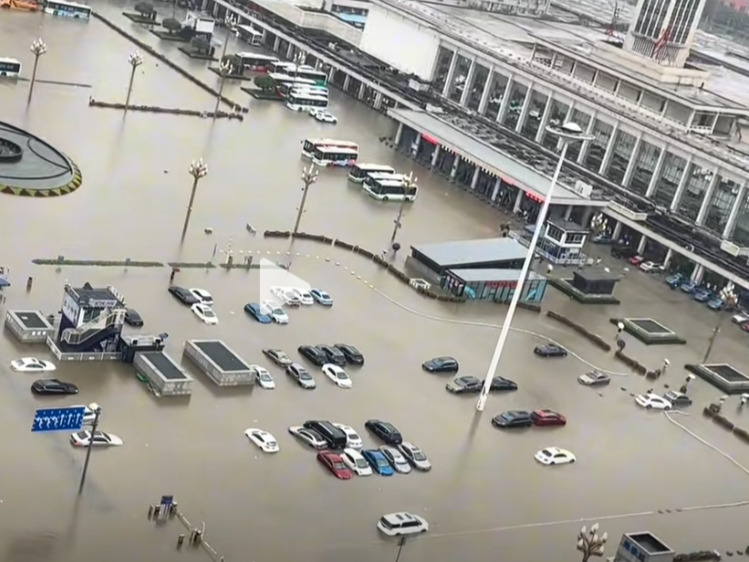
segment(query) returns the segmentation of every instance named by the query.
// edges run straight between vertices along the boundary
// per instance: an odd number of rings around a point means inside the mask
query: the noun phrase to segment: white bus
[[[314,81],[310,79],[294,77],[288,74],[284,73],[280,73],[272,71],[273,66],[271,63],[271,68],[268,76],[274,79],[278,84],[299,85],[305,85],[314,86],[316,85]]]
[[[237,33],[239,38],[250,45],[254,45],[258,46],[263,44],[265,34],[262,30],[257,30],[247,25],[237,25]]]
[[[313,163],[323,167],[350,167],[355,165],[358,158],[358,150],[350,148],[335,147],[327,146],[316,147],[313,153],[312,158]]]
[[[306,111],[313,108],[324,109],[328,107],[328,100],[327,96],[323,96],[304,93],[290,92],[286,99],[287,99],[286,106],[290,109],[296,111]]]
[[[391,181],[398,181],[405,182],[408,177],[408,175],[400,173],[380,172],[375,172],[368,174],[368,178],[365,178],[365,183],[368,179],[376,181],[386,180]]]
[[[333,139],[317,138],[310,138],[303,141],[302,156],[311,158],[316,148],[324,146],[328,147],[349,148],[358,152],[359,147],[356,143],[349,141]]]
[[[22,64],[18,60],[10,58],[6,58],[0,57],[0,77],[15,78],[19,77],[22,69]]]
[[[327,88],[310,84],[297,82],[283,82],[278,86],[278,90],[281,95],[286,95],[292,91],[296,91],[328,96],[329,92]]]
[[[239,58],[245,70],[260,72],[266,72],[271,68],[273,63],[279,60],[275,57],[266,55],[247,52],[238,52],[235,56]]]
[[[326,86],[328,75],[324,72],[315,70],[313,67],[306,65],[302,65],[298,66],[293,63],[278,61],[280,62],[275,63],[272,69],[272,72],[277,73],[281,73],[298,78],[304,78],[312,80],[315,85]]]
[[[369,163],[361,163],[354,166],[349,174],[348,179],[355,183],[363,183],[368,176],[372,174],[395,174],[395,169],[389,166]]]
[[[59,16],[86,20],[90,19],[92,10],[89,6],[65,0],[47,0],[44,4],[44,13]]]
[[[377,180],[368,177],[363,184],[363,189],[373,198],[380,201],[401,201],[405,200],[411,202],[415,200],[418,193],[418,186],[413,186],[407,189],[405,181],[399,180],[383,179]]]

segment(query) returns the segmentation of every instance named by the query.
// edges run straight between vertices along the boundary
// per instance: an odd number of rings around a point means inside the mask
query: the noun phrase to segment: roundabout
[[[43,140],[23,130],[6,123],[0,122],[0,192],[8,194],[32,197],[53,197],[70,193],[78,188],[82,182],[82,175],[76,164],[61,152]]]

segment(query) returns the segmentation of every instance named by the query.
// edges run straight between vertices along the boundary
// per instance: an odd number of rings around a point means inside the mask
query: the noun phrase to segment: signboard
[[[78,431],[83,427],[85,406],[76,406],[74,407],[62,408],[40,409],[36,410],[31,430],[33,432],[70,431]]]
[[[172,495],[165,495],[161,497],[160,505],[167,506],[171,506],[174,502],[174,496]]]
[[[573,186],[567,187],[567,189],[579,195],[584,198],[589,199],[591,195],[593,189],[591,185],[587,183],[580,180],[577,180]]]

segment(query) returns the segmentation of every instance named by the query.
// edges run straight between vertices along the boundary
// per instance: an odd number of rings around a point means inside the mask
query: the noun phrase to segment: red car
[[[644,261],[644,257],[637,255],[632,257],[627,261],[632,265],[634,266],[638,266]]]
[[[740,327],[743,331],[748,332],[749,332],[749,322],[746,322],[742,324],[741,323]]]
[[[322,451],[317,454],[317,460],[323,464],[330,472],[338,478],[344,480],[352,479],[354,474],[347,468],[342,459],[339,455],[328,451]]]
[[[566,418],[561,414],[550,410],[542,409],[543,410],[538,410],[531,413],[531,418],[534,424],[538,426],[547,425],[566,425]]]

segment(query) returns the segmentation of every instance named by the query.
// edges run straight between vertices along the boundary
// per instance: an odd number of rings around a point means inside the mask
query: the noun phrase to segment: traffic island
[[[284,98],[274,91],[263,90],[255,88],[242,87],[240,89],[249,95],[253,98],[258,100],[269,101],[284,101]]]
[[[714,364],[686,364],[685,369],[706,381],[726,394],[732,395],[745,393],[749,392],[749,376],[730,364],[720,363]]]
[[[549,284],[553,287],[582,304],[620,304],[620,302],[613,294],[614,287],[623,276],[602,270],[588,269],[573,272],[573,277],[568,279],[548,277]]]
[[[131,111],[157,113],[187,116],[199,117],[203,118],[232,119],[243,121],[244,117],[242,113],[221,111],[214,112],[175,108],[166,108],[155,106],[133,105],[127,106],[121,103],[113,103],[90,100],[88,105],[91,107],[114,109],[126,111]]]
[[[189,39],[183,36],[178,33],[174,33],[167,31],[153,29],[149,30],[149,31],[160,39],[166,41],[186,43],[189,42]]]
[[[187,56],[192,59],[199,60],[204,60],[214,62],[218,60],[217,58],[210,54],[200,50],[194,49],[188,46],[189,47],[179,47],[178,50]]]
[[[250,81],[255,78],[252,76],[248,76],[244,74],[229,74],[225,76],[222,76],[219,69],[217,67],[213,67],[209,66],[208,70],[222,77],[227,80]]]
[[[134,23],[142,25],[161,25],[157,19],[158,15],[155,11],[150,15],[146,15],[132,12],[124,12],[123,10],[122,15]]]
[[[647,345],[685,344],[686,340],[682,338],[671,329],[651,318],[611,318],[610,322],[616,326],[622,324],[625,331]]]
[[[572,329],[579,334],[601,349],[607,352],[611,350],[611,345],[607,342],[601,336],[590,331],[583,326],[564,316],[553,311],[549,310],[546,314],[548,317],[559,322],[564,325]]]

